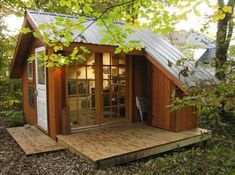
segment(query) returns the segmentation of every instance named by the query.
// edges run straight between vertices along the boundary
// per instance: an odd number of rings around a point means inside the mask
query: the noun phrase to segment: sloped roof
[[[155,34],[149,30],[144,30],[142,31],[138,31],[128,36],[127,40],[137,40],[141,41],[141,45],[142,45],[147,54],[151,55],[154,59],[166,69],[176,78],[189,87],[195,86],[196,81],[203,80],[209,80],[214,79],[212,80],[219,81],[215,77],[205,70],[199,67],[195,68],[195,64],[192,62],[187,62],[186,64],[189,69],[190,75],[186,77],[179,76],[180,72],[183,68],[174,65],[180,59],[186,57],[182,53],[175,48],[164,40],[162,36]],[[55,16],[59,16],[76,20],[75,16],[61,14],[41,12],[39,11],[33,11],[29,10],[25,13],[27,13],[33,22],[36,27],[42,24],[55,22]],[[103,37],[98,31],[105,29],[99,26],[94,23],[83,33],[85,40],[79,37],[74,42],[80,42],[94,44],[100,44],[100,42]],[[84,26],[87,26],[93,22],[93,19],[87,18],[86,22],[83,23]],[[77,30],[73,32],[75,38],[81,32]],[[121,23],[114,23],[117,25],[124,25]],[[169,62],[173,64],[172,66],[169,66]],[[106,44],[109,45],[111,44]]]

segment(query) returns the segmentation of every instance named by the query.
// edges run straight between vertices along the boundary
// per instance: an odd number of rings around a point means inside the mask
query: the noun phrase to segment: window
[[[28,80],[33,80],[33,63],[32,62],[28,62]]]
[[[38,81],[37,79],[38,82],[37,83],[41,85],[45,85],[46,83],[46,77],[45,73],[46,71],[46,67],[45,67],[43,58],[44,56],[44,51],[37,52],[37,56],[36,54],[37,60],[37,73],[38,79],[37,77]]]

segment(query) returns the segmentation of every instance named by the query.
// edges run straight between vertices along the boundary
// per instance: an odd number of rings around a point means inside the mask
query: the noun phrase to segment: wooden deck
[[[102,168],[112,166],[123,163],[142,158],[153,155],[159,153],[168,151],[176,148],[181,147],[203,141],[210,138],[211,136],[210,132],[204,129],[199,128],[191,130],[175,133],[152,127],[142,124],[127,124],[118,126],[96,129],[92,130],[82,131],[68,135],[61,135],[57,136],[58,142],[68,147],[71,151],[76,153],[85,158],[91,162],[95,163],[97,167]]]
[[[39,153],[55,151],[65,149],[65,147],[59,144],[40,130],[33,126],[32,126],[29,128],[20,127],[8,128],[7,130],[10,134],[15,140],[25,153],[27,155],[35,154]]]

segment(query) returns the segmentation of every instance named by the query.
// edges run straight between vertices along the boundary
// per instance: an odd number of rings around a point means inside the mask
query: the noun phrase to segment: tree
[[[216,11],[218,20],[217,30],[216,39],[216,45],[217,43],[216,52],[216,76],[220,79],[224,79],[225,77],[225,65],[227,61],[228,50],[233,33],[234,25],[234,10],[235,0],[229,0],[226,6],[224,0],[218,0],[218,10]]]
[[[22,30],[23,33],[33,32],[33,36],[40,38],[49,46],[54,49],[54,53],[43,58],[46,62],[47,66],[57,66],[59,67],[80,59],[85,59],[84,55],[90,51],[83,47],[76,48],[69,57],[59,54],[63,47],[67,47],[77,38],[85,39],[83,33],[96,22],[105,29],[100,31],[104,36],[100,44],[118,44],[118,48],[116,49],[116,53],[123,51],[128,52],[132,50],[141,48],[139,41],[131,40],[127,42],[126,40],[129,34],[142,29],[143,27],[151,30],[157,33],[166,33],[174,30],[174,24],[178,21],[185,18],[189,12],[193,11],[198,14],[198,5],[203,2],[210,2],[207,0],[164,0],[160,1],[146,0],[116,0],[112,1],[108,0],[86,0],[82,1],[60,0],[56,7],[51,7],[49,11],[53,11],[60,6],[68,13],[78,15],[77,20],[73,20],[57,17],[55,22],[47,25],[43,24],[38,27],[38,31],[34,32],[27,29]],[[234,85],[234,71],[227,59],[228,50],[232,35],[234,25],[233,21],[234,11],[234,0],[229,0],[226,6],[223,0],[218,0],[218,8],[216,9],[211,21],[218,22],[218,28],[216,42],[217,42],[216,61],[216,74],[222,81],[219,85],[215,84],[211,84],[200,82],[197,87],[189,90],[187,95],[181,99],[176,99],[172,104],[172,109],[178,109],[179,107],[194,106],[198,109],[199,114],[209,113],[209,118],[213,119],[218,125],[221,113],[232,109],[235,94]],[[83,24],[86,20],[85,16],[93,17],[93,22],[84,28]],[[39,3],[39,1],[29,0],[35,4],[34,8],[42,8],[43,1]],[[74,39],[73,30],[79,30],[80,32]],[[121,26],[115,25],[114,21],[125,23]],[[45,32],[41,35],[39,31],[48,30],[52,31],[51,33]],[[230,67],[230,69],[221,69],[225,66]],[[58,26],[62,26],[64,29],[58,29]],[[49,1],[53,4],[54,1]]]

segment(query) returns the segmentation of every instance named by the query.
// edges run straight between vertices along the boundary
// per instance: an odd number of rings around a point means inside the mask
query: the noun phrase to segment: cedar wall
[[[37,110],[36,98],[34,94],[34,106],[30,106],[29,103],[29,87],[33,87],[35,92],[36,85],[35,82],[35,65],[33,61],[33,80],[28,80],[28,72],[27,59],[22,66],[23,67],[22,78],[22,86],[23,108],[23,112],[26,122],[32,125],[36,125],[37,123],[37,114],[36,108]],[[34,52],[34,51],[36,47],[38,47],[42,46],[41,42],[38,40],[33,40],[28,52],[27,58],[35,53]]]
[[[133,62],[133,82],[132,80],[133,87],[132,92],[133,90],[133,111],[132,109],[133,117],[133,122],[137,122],[140,121],[140,117],[138,111],[136,107],[135,98],[137,96],[143,96],[148,98],[149,102],[149,111],[147,115],[147,123],[152,126],[172,131],[176,132],[179,131],[195,128],[197,127],[197,119],[194,112],[193,108],[187,108],[174,112],[170,112],[167,107],[171,101],[171,95],[174,90],[176,90],[176,96],[181,97],[183,94],[183,92],[179,90],[173,82],[168,78],[157,68],[152,64],[144,57],[134,57]]]

